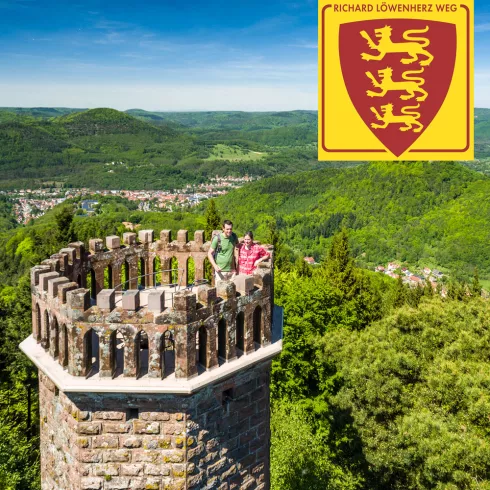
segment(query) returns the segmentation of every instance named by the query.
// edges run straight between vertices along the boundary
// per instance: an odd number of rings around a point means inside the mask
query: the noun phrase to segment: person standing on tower
[[[228,280],[234,277],[236,273],[236,265],[238,262],[238,249],[239,241],[237,236],[233,231],[233,224],[230,220],[225,220],[222,227],[222,231],[212,239],[211,245],[208,252],[208,258],[215,271],[215,275],[216,281],[223,280]]]
[[[270,256],[269,252],[263,247],[254,243],[254,240],[252,231],[248,231],[244,236],[243,241],[239,248],[239,273],[242,274],[251,275],[256,269],[259,263],[269,258]]]

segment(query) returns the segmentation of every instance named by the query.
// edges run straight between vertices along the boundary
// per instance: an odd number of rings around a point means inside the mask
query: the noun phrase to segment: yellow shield
[[[422,3],[354,2],[334,4],[319,0],[319,160],[473,160],[473,2],[464,2],[456,4],[427,1]]]

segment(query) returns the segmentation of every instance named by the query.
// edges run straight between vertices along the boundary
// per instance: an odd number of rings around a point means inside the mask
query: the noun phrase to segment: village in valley
[[[413,287],[424,287],[429,282],[434,290],[436,289],[441,280],[444,276],[442,272],[436,269],[432,270],[425,266],[421,271],[416,273],[396,262],[390,262],[386,265],[378,265],[375,269],[376,272],[383,273],[395,279],[401,277],[403,282]],[[441,290],[441,295],[445,296],[446,292],[443,287]]]
[[[424,287],[429,283],[435,291],[439,285],[441,297],[447,297],[447,291],[444,285],[446,281],[442,278],[447,278],[447,275],[436,269],[430,269],[429,267],[425,267],[419,271],[415,272],[397,262],[390,262],[385,265],[379,265],[374,268],[376,272],[385,274],[394,279],[398,279],[401,277],[403,283],[407,284],[411,287]],[[319,264],[315,261],[314,257],[304,257],[304,261],[308,264],[314,266]]]
[[[146,212],[160,210],[171,212],[183,208],[195,206],[204,200],[226,194],[234,189],[241,188],[244,184],[258,179],[246,175],[242,177],[235,177],[231,176],[210,178],[207,182],[196,185],[187,185],[182,189],[175,189],[171,191],[159,190],[93,190],[86,188],[75,189],[53,188],[30,189],[7,191],[0,191],[0,195],[6,196],[13,202],[15,219],[19,224],[24,224],[43,215],[52,208],[68,199],[82,198],[86,195],[87,199],[80,201],[78,214],[83,215],[93,214],[98,203],[96,196],[117,196],[132,201],[137,201],[139,210]]]

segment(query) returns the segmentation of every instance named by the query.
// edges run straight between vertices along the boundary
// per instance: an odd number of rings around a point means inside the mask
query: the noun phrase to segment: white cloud
[[[474,27],[475,34],[477,32],[485,32],[490,31],[490,23],[484,23],[482,24],[476,24]]]
[[[318,44],[316,43],[308,42],[304,41],[306,42],[299,42],[295,44],[291,44],[288,46],[293,47],[295,47],[309,49],[316,49],[318,48]]]

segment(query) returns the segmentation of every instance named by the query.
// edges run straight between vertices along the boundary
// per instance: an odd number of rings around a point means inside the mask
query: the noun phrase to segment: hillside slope
[[[223,197],[218,203],[223,217],[232,218],[240,230],[250,229],[257,230],[261,236],[267,236],[267,224],[272,216],[276,221],[285,244],[299,255],[312,255],[319,259],[324,256],[333,234],[343,226],[349,228],[354,253],[362,262],[373,265],[395,259],[416,265],[436,266],[450,271],[455,277],[470,278],[476,266],[481,274],[490,277],[490,178],[456,163],[419,162],[414,163],[373,163],[343,170],[330,169],[262,180]]]

